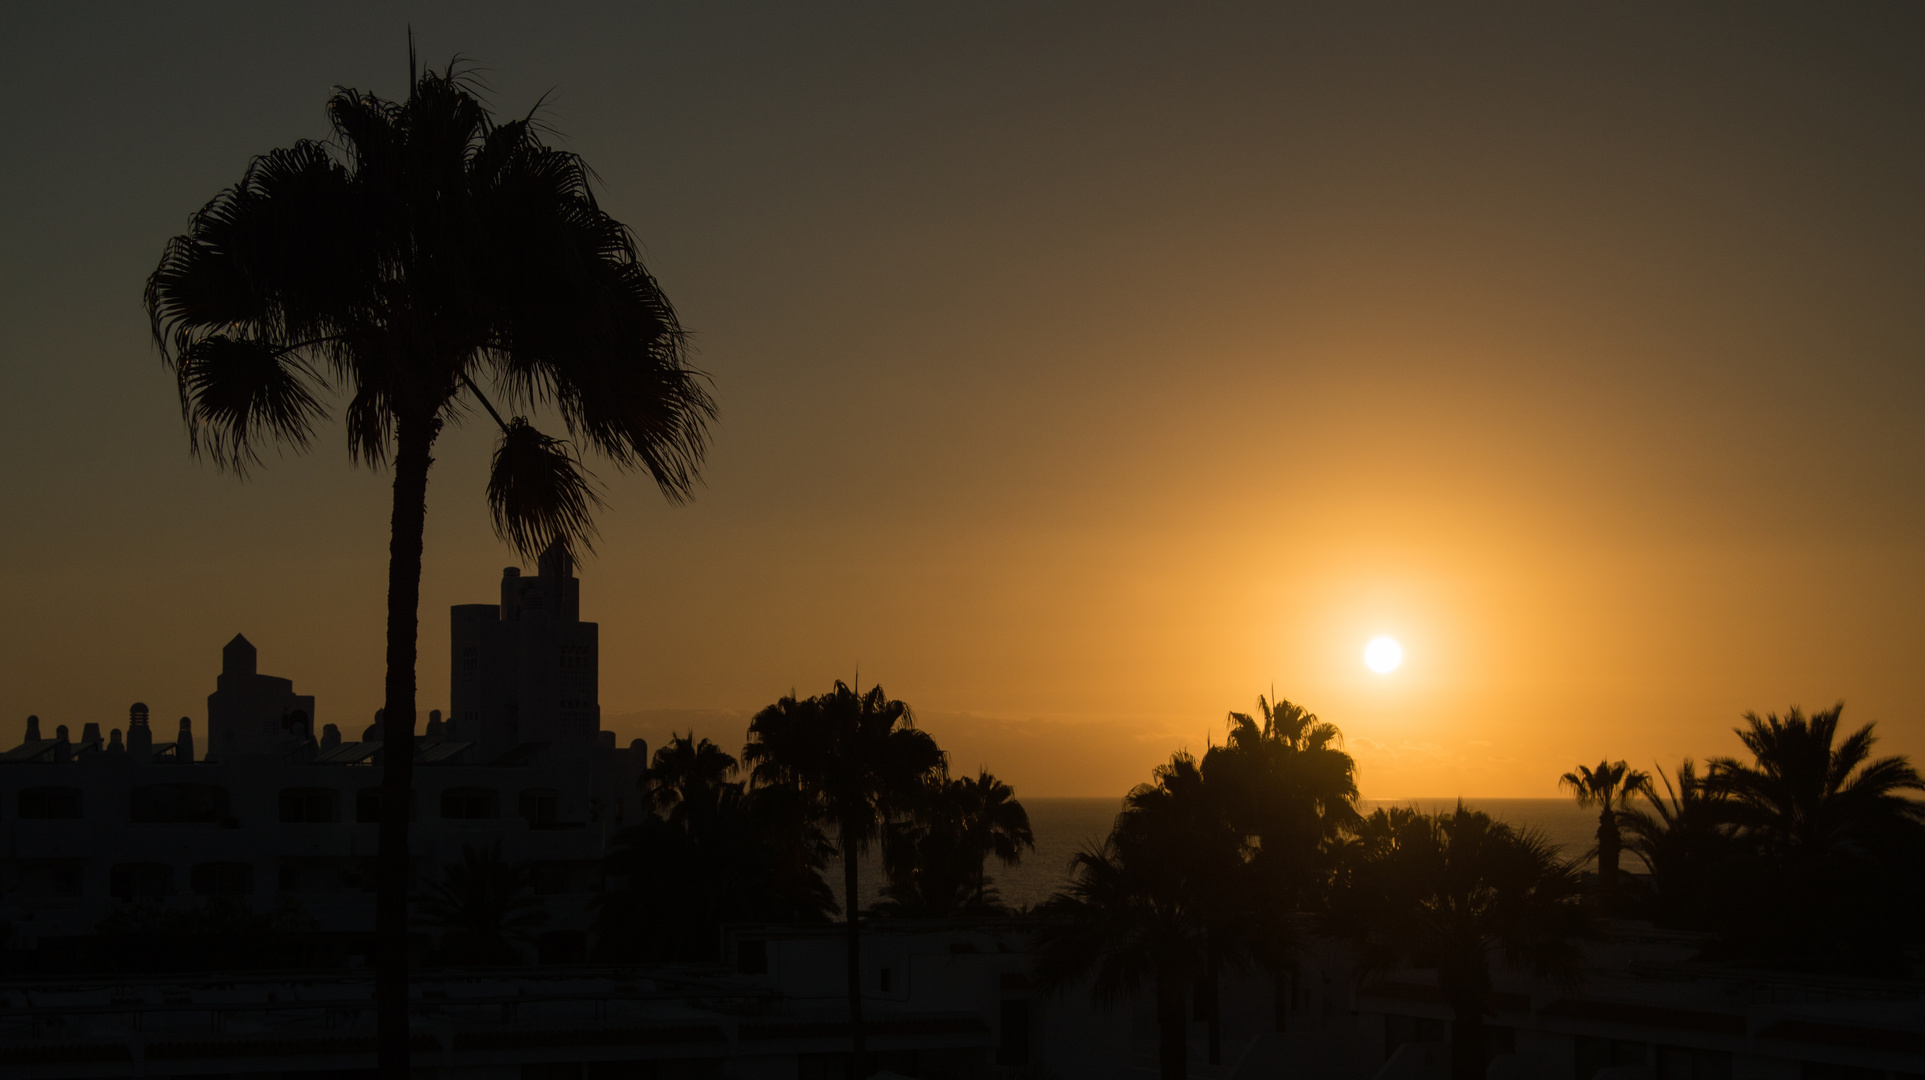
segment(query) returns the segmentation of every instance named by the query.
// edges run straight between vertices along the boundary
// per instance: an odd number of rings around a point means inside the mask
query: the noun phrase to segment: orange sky
[[[583,568],[583,616],[601,621],[603,716],[624,738],[691,724],[732,742],[760,704],[861,672],[911,703],[962,768],[985,764],[1029,794],[1119,794],[1177,745],[1195,749],[1270,686],[1344,728],[1368,796],[1544,796],[1574,763],[1732,753],[1739,713],[1848,701],[1847,720],[1878,720],[1886,749],[1925,757],[1922,287],[1925,283],[1925,21],[1917,7],[1594,10],[1146,8],[1105,6],[939,12],[667,9],[604,16],[425,6],[152,16],[118,7],[0,14],[0,81],[23,112],[0,178],[0,589],[0,743],[17,740],[22,719],[118,725],[133,700],[201,722],[223,641],[240,630],[332,720],[358,732],[380,700],[387,478],[351,468],[338,435],[241,483],[189,460],[170,381],[147,340],[139,291],[165,240],[255,152],[325,132],[320,105],[334,82],[400,95],[408,23],[428,55],[478,57],[501,110],[520,113],[551,87],[556,138],[587,157],[693,330],[723,410],[702,494],[672,510],[642,481],[612,477],[599,554]],[[489,535],[480,488],[489,434],[473,426],[444,439],[431,486],[421,674],[423,708],[446,705],[447,605],[490,600],[508,552]],[[1374,677],[1360,651],[1378,633],[1404,642],[1405,668]]]

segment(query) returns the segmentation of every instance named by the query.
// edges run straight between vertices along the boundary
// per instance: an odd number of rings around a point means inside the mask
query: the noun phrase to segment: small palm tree
[[[819,832],[814,832],[800,872],[794,872],[787,847],[797,819],[779,788],[745,792],[740,783],[727,783],[677,803],[672,817],[653,814],[617,834],[604,861],[606,888],[596,901],[596,950],[603,959],[620,961],[716,961],[721,928],[728,923],[821,922],[835,909],[833,894],[820,875],[826,850]]]
[[[1597,829],[1598,893],[1601,903],[1608,908],[1616,896],[1622,838],[1617,818],[1628,808],[1632,795],[1649,790],[1651,781],[1647,773],[1630,769],[1624,760],[1600,763],[1595,770],[1582,765],[1560,777],[1560,786],[1570,787],[1580,807],[1598,807],[1600,820]]]
[[[715,409],[668,299],[643,265],[629,230],[599,207],[581,158],[546,146],[532,117],[498,122],[455,69],[417,73],[410,57],[410,96],[399,102],[338,88],[326,106],[334,137],[267,152],[191,218],[187,233],[169,240],[144,296],[156,343],[174,370],[191,450],[243,476],[270,444],[306,449],[331,397],[344,397],[349,456],[393,471],[384,707],[386,745],[377,875],[377,1002],[381,1072],[392,1079],[408,1071],[407,939],[408,811],[416,705],[417,623],[428,478],[436,442],[445,427],[482,410],[501,427],[486,495],[499,533],[526,558],[587,545],[600,497],[574,446],[538,431],[524,415],[503,419],[495,402],[526,411],[552,407],[572,437],[622,469],[645,470],[672,502],[691,496]]]
[[[1575,864],[1558,859],[1554,847],[1535,833],[1516,831],[1460,804],[1453,813],[1431,815],[1412,810],[1379,810],[1363,823],[1349,847],[1325,921],[1327,932],[1358,947],[1364,973],[1380,974],[1400,966],[1433,968],[1452,1015],[1452,1080],[1483,1080],[1488,1040],[1484,1023],[1491,992],[1491,963],[1494,958],[1568,985],[1578,978],[1580,958],[1577,942],[1593,933],[1590,917],[1579,902],[1582,879]]]
[[[429,885],[417,904],[421,922],[440,932],[436,954],[445,962],[460,965],[503,965],[524,963],[527,958],[520,948],[533,942],[537,928],[547,919],[541,901],[534,891],[528,865],[503,861],[499,839],[480,848],[464,844],[461,863],[444,866],[440,880]]]
[[[653,807],[667,815],[671,821],[678,821],[689,813],[691,807],[713,803],[739,769],[738,760],[707,739],[696,740],[692,730],[686,735],[673,735],[656,753],[641,781]]]
[[[1025,851],[1034,849],[1034,838],[1026,812],[1011,787],[983,769],[976,777],[936,778],[908,819],[889,829],[883,843],[884,864],[891,880],[877,913],[925,917],[1006,912],[985,867],[992,854],[1006,866],[1018,865]]]
[[[1186,995],[1200,990],[1210,1021],[1210,1064],[1220,1063],[1220,1028],[1216,1020],[1215,989],[1222,970],[1275,962],[1287,947],[1286,928],[1264,904],[1250,874],[1243,838],[1228,818],[1223,799],[1190,755],[1180,753],[1156,770],[1154,781],[1132,790],[1106,844],[1075,856],[1072,883],[1038,909],[1046,921],[1036,935],[1035,973],[1042,986],[1057,991],[1089,978],[1095,1003],[1105,1008],[1149,985],[1154,994],[1160,1076],[1172,1080],[1186,1076],[1188,1061]]]
[[[888,699],[879,684],[863,695],[837,680],[831,692],[801,702],[791,695],[760,711],[752,720],[743,754],[757,784],[800,791],[817,817],[834,826],[844,877],[847,993],[853,1040],[852,1075],[862,1075],[867,1046],[862,1023],[860,973],[860,927],[857,874],[860,857],[882,836],[885,826],[907,816],[919,803],[931,779],[941,776],[945,758],[932,737],[914,728],[912,712],[904,702]]]
[[[1619,814],[1619,826],[1628,839],[1627,846],[1645,865],[1650,877],[1650,901],[1652,913],[1661,925],[1703,929],[1712,913],[1714,891],[1711,883],[1720,866],[1738,850],[1730,825],[1730,814],[1723,794],[1699,776],[1695,762],[1687,758],[1677,767],[1675,782],[1660,769],[1654,773],[1665,789],[1662,797],[1649,785],[1642,793],[1646,807],[1627,810]]]

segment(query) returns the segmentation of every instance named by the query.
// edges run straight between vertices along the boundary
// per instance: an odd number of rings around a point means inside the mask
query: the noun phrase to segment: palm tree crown
[[[1007,912],[985,867],[992,854],[1006,866],[1018,865],[1024,851],[1035,848],[1027,813],[1009,785],[982,769],[976,777],[932,778],[922,798],[909,817],[890,826],[883,841],[884,862],[890,881],[876,913],[919,917]]]
[[[1648,897],[1652,915],[1664,925],[1690,927],[1701,925],[1712,907],[1710,882],[1720,863],[1736,851],[1725,795],[1699,775],[1695,762],[1685,758],[1677,768],[1675,782],[1660,769],[1655,774],[1665,788],[1662,796],[1650,785],[1642,791],[1646,806],[1620,812],[1620,828],[1629,838],[1628,847],[1644,862],[1650,877]]]
[[[669,820],[680,822],[694,808],[712,804],[721,797],[730,780],[739,770],[737,759],[706,738],[696,740],[692,731],[686,735],[674,735],[656,752],[642,780],[652,806],[667,815]]]
[[[1902,793],[1925,790],[1925,781],[1902,756],[1872,757],[1875,725],[1868,723],[1838,742],[1842,703],[1806,717],[1795,707],[1785,716],[1745,714],[1746,726],[1736,733],[1755,758],[1749,765],[1725,756],[1710,762],[1710,783],[1730,800],[1733,820],[1773,855],[1796,860],[1862,856],[1892,834],[1925,824],[1925,805]]]
[[[462,862],[445,866],[440,880],[429,884],[418,902],[421,921],[441,932],[436,953],[446,962],[465,964],[517,964],[527,960],[521,948],[531,943],[546,915],[532,885],[529,866],[504,861],[498,839],[482,847],[463,845]]]
[[[555,407],[569,433],[622,468],[643,467],[673,501],[690,495],[704,452],[713,403],[687,359],[687,340],[665,295],[641,263],[629,230],[598,207],[580,157],[545,146],[532,118],[498,123],[454,70],[419,75],[405,103],[341,88],[328,103],[333,143],[306,141],[256,157],[237,184],[212,199],[168,245],[145,294],[156,341],[176,372],[191,445],[226,467],[245,471],[269,442],[306,447],[330,393],[345,392],[349,450],[362,461],[388,462],[399,431],[460,420],[474,404],[492,409],[478,384],[489,382],[502,403]],[[570,448],[517,419],[504,425],[488,493],[500,528],[524,555],[536,555],[554,541],[583,542],[593,496]]]

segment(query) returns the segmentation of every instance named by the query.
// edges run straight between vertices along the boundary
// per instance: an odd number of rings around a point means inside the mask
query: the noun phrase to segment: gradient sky
[[[189,458],[171,379],[149,341],[139,293],[166,240],[255,153],[326,132],[322,103],[335,83],[403,96],[410,23],[426,59],[475,58],[503,114],[542,107],[558,142],[585,155],[691,329],[723,409],[704,489],[691,507],[668,508],[645,481],[612,474],[599,553],[582,568],[584,617],[600,621],[604,725],[655,742],[671,724],[736,743],[749,712],[783,694],[860,676],[909,701],[961,769],[984,764],[1028,794],[1120,794],[1178,745],[1196,749],[1271,686],[1343,728],[1369,797],[1553,795],[1561,771],[1608,756],[1645,764],[1734,751],[1740,713],[1847,702],[1847,721],[1878,721],[1884,749],[1925,757],[1925,435],[1925,9],[1916,5],[1122,6],[377,5],[12,5],[0,11],[0,82],[11,105],[0,185],[0,743],[17,741],[24,718],[120,726],[132,700],[202,724],[222,645],[237,630],[353,737],[380,700],[388,478],[350,466],[340,429],[241,483]],[[509,553],[489,532],[481,490],[490,432],[473,424],[443,439],[429,493],[420,705],[446,707],[448,604],[491,600]],[[1360,652],[1377,633],[1402,639],[1407,665],[1389,678],[1367,672]]]

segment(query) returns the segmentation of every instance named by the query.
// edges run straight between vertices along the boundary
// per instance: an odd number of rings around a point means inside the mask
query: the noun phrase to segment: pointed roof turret
[[[253,675],[257,673],[257,650],[243,635],[237,633],[233,639],[223,648],[223,662],[222,675]]]

